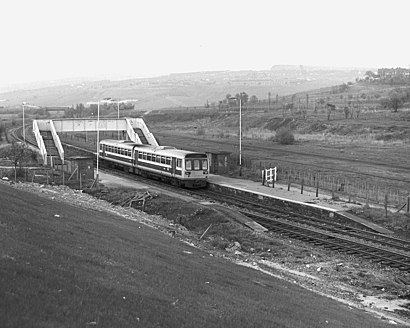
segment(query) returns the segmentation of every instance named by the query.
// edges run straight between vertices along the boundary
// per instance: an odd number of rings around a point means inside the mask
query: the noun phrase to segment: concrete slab
[[[341,211],[343,212],[337,212],[337,214],[342,216],[348,219],[358,223],[371,229],[382,234],[393,234],[393,232],[378,225],[363,219],[351,213],[345,212]]]

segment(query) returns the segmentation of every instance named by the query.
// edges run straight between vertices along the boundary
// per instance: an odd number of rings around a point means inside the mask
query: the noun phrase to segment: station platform
[[[331,218],[337,215],[382,234],[394,234],[391,231],[374,223],[359,217],[349,212],[349,210],[361,205],[344,202],[346,201],[332,199],[331,195],[324,194],[320,194],[316,198],[316,191],[305,187],[302,194],[301,187],[296,185],[291,185],[288,191],[288,185],[281,184],[275,182],[274,189],[272,186],[262,185],[262,183],[249,180],[233,178],[210,174],[208,180],[210,188],[221,190],[229,191],[236,194],[241,193],[260,199],[268,199],[274,202],[279,202],[290,207],[303,207],[308,210],[326,215]]]

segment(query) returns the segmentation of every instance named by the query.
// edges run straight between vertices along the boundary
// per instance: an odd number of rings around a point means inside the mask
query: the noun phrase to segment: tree
[[[327,120],[330,120],[331,113],[336,110],[336,106],[332,104],[328,103],[326,104],[327,110]]]
[[[248,102],[249,97],[246,92],[241,92],[240,94],[236,94],[235,96],[238,100],[240,98],[243,106],[245,104]]]
[[[294,143],[295,139],[294,135],[290,129],[286,127],[282,127],[277,130],[275,135],[275,139],[278,143],[286,145],[289,145]]]
[[[350,110],[348,106],[345,106],[344,109],[345,118],[348,119],[350,112]]]
[[[36,159],[36,153],[24,144],[20,142],[13,141],[12,144],[2,149],[1,153],[1,157],[5,157],[11,160],[14,166],[15,180],[17,179],[17,166],[21,169],[23,165],[27,163]]]
[[[390,92],[389,97],[381,99],[381,104],[386,108],[392,109],[394,111],[392,112],[397,112],[399,107],[406,101],[406,96],[401,93],[401,92],[397,90],[392,90],[394,91]]]
[[[256,95],[252,95],[250,98],[249,102],[253,104],[254,104],[258,103],[258,99]]]
[[[0,141],[4,140],[3,139],[2,134],[6,135],[6,129],[4,123],[0,123]]]

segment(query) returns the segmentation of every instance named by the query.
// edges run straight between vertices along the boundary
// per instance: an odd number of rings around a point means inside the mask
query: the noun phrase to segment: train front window
[[[202,159],[202,170],[207,170],[208,168],[208,162],[205,158],[203,161]]]
[[[185,165],[185,169],[188,170],[192,170],[192,161],[190,160],[186,160]]]
[[[200,170],[200,160],[197,160],[197,159],[193,161],[194,163],[194,170]]]

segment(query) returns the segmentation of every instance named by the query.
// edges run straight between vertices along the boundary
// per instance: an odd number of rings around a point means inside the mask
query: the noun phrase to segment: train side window
[[[192,161],[190,160],[186,160],[185,165],[185,169],[188,170],[192,170]]]
[[[171,158],[170,157],[166,157],[166,163],[167,165],[171,165]]]
[[[156,155],[153,154],[152,157],[152,161],[155,162],[156,160]]]
[[[147,155],[147,160],[150,161],[152,160],[152,156],[149,152]]]
[[[197,159],[196,159],[192,162],[194,162],[194,170],[200,170],[200,161]]]
[[[143,153],[143,159],[146,160],[147,158],[147,153]]]
[[[182,168],[182,160],[181,159],[177,159],[176,164],[176,166],[180,168],[181,166]]]
[[[156,158],[156,162],[159,163],[161,162],[161,156],[157,155]]]
[[[141,159],[142,159],[142,153],[140,151],[138,154],[138,158]]]
[[[167,163],[166,162],[165,156],[161,156],[161,163],[163,164]]]
[[[207,170],[208,168],[208,162],[205,158],[203,161],[202,159],[202,170]]]

